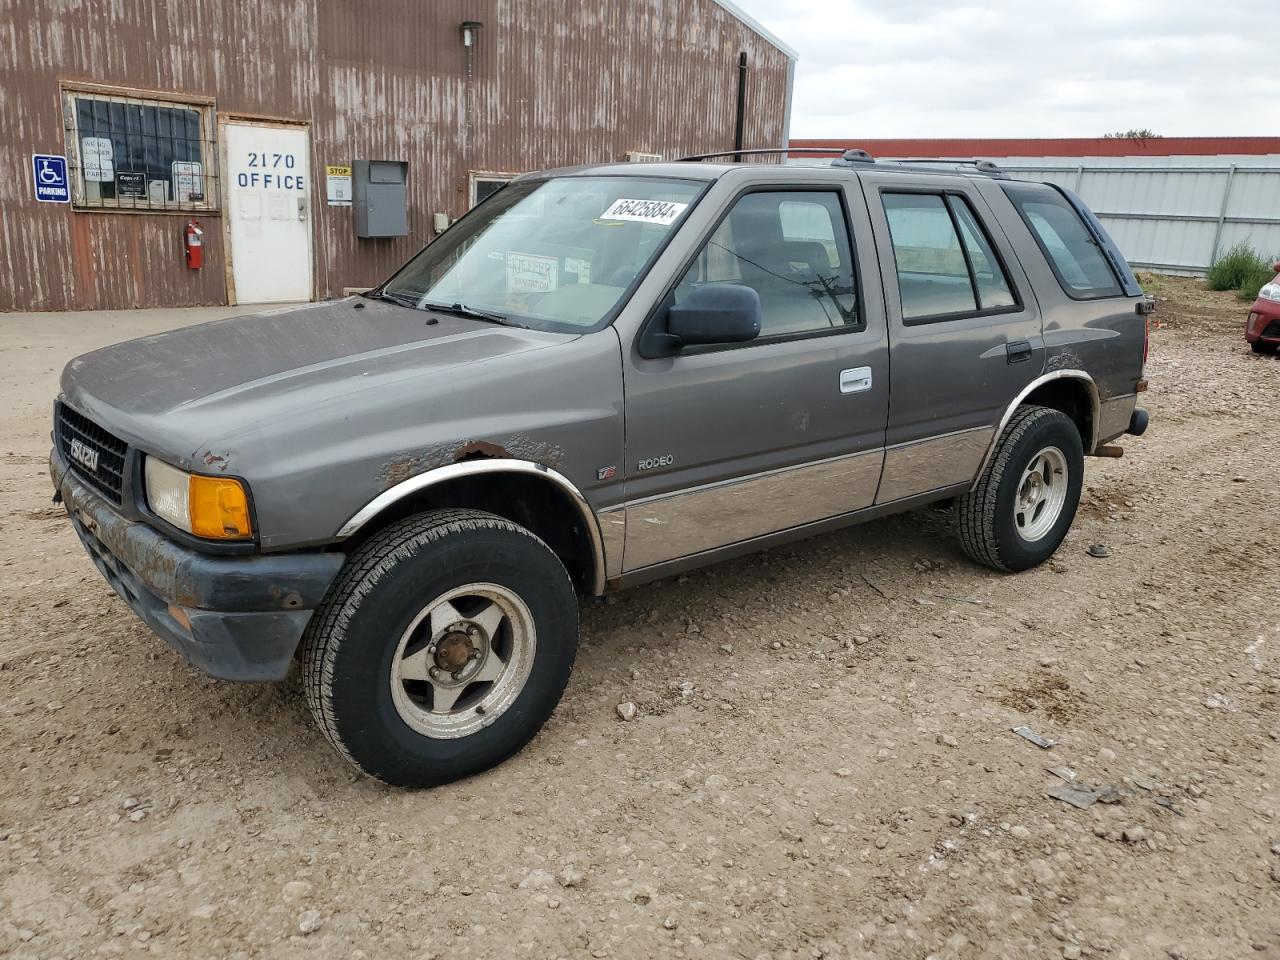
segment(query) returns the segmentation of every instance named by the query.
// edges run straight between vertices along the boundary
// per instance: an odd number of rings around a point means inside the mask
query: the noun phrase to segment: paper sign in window
[[[113,143],[109,138],[97,137],[84,137],[81,141],[82,169],[85,180],[97,182],[111,182],[114,178],[114,170]]]
[[[564,264],[565,273],[575,275],[577,284],[589,284],[591,281],[591,275],[590,262],[584,259],[566,257]]]
[[[628,199],[617,200],[599,216],[600,220],[631,221],[657,224],[667,226],[673,223],[689,204],[668,201]]]
[[[558,285],[559,261],[557,257],[550,257],[511,252],[506,255],[506,275],[508,291],[517,293],[548,292],[556,289]]]

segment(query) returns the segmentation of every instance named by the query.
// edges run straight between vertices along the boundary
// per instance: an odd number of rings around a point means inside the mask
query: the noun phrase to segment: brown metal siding
[[[31,152],[65,153],[58,80],[77,80],[214,98],[219,116],[256,116],[308,122],[312,139],[311,171],[316,293],[322,297],[378,282],[428,240],[433,212],[459,216],[467,207],[469,170],[519,171],[624,158],[629,149],[671,155],[732,147],[738,54],[747,51],[751,68],[747,102],[746,146],[779,145],[783,138],[787,57],[711,0],[444,0],[108,0],[75,6],[0,0],[0,164],[19,175],[0,179],[0,309],[96,309],[226,302],[222,231],[218,214],[204,214],[206,266],[199,273],[184,267],[180,236],[185,217],[150,213],[88,213],[33,200],[29,170]],[[354,236],[351,209],[324,205],[324,165],[360,158],[409,160],[410,237],[361,241]],[[469,71],[458,28],[464,19],[483,21]]]

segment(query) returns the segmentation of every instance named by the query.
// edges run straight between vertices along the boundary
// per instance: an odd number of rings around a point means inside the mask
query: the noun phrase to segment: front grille
[[[58,404],[57,429],[59,448],[76,475],[117,506],[121,505],[127,444],[82,415],[63,404]]]
[[[1260,336],[1268,338],[1280,339],[1280,320],[1271,320],[1262,332]]]

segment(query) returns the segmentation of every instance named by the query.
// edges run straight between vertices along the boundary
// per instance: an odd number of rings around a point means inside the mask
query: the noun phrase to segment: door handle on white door
[[[298,209],[298,220],[307,220],[307,207],[305,194],[300,194],[297,199]]]
[[[844,394],[862,392],[872,389],[872,369],[868,366],[861,367],[844,369],[840,372],[839,381],[840,392]]]

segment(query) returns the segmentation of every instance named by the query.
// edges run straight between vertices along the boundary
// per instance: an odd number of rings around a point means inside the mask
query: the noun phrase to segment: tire
[[[1277,345],[1260,341],[1252,341],[1250,344],[1252,351],[1257,354],[1273,354],[1277,352]]]
[[[303,677],[308,704],[323,734],[344,757],[363,772],[394,787],[438,786],[484,770],[513,755],[533,737],[558,704],[571,674],[578,638],[578,601],[568,573],[548,546],[529,531],[494,514],[450,508],[399,520],[361,546],[350,557],[303,636]]]
[[[956,521],[960,544],[972,560],[1001,571],[1021,571],[1041,564],[1055,552],[1070,529],[1079,501],[1084,473],[1083,446],[1076,423],[1060,411],[1038,406],[1023,406],[1016,411],[1004,429],[992,457],[973,490],[956,499]],[[1017,510],[1032,500],[1020,501],[1021,492],[1045,496],[1044,507]],[[1038,479],[1023,487],[1034,459],[1037,463]]]

